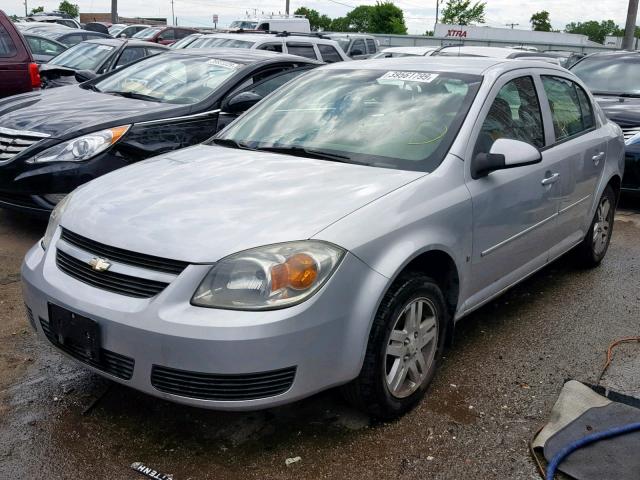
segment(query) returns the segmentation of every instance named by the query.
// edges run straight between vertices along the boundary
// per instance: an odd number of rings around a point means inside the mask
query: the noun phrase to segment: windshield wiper
[[[290,146],[284,147],[277,147],[274,146],[270,147],[263,147],[255,148],[255,150],[299,156],[345,163],[352,163],[351,158],[345,155],[338,154],[301,147]]]
[[[89,90],[96,92],[102,92],[98,87],[92,84],[83,84],[85,85],[81,85],[81,88]]]
[[[627,98],[640,98],[640,93],[615,92],[600,92],[596,91],[591,93],[593,93],[593,95],[602,96],[613,96]]]
[[[127,98],[137,99],[149,101],[157,102],[161,103],[162,101],[156,97],[139,93],[134,92],[122,91],[104,91],[104,93],[121,96]]]
[[[254,150],[245,144],[232,139],[220,138],[214,138],[209,141],[217,145],[218,145],[232,148]]]

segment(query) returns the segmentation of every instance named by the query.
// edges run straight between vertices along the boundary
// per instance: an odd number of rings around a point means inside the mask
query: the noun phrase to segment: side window
[[[305,69],[298,69],[296,70],[290,70],[283,73],[277,74],[258,83],[253,85],[253,87],[248,90],[256,93],[263,97],[264,97],[282,86],[289,81],[307,70]]]
[[[544,146],[544,131],[540,106],[532,77],[527,76],[514,79],[505,84],[500,90],[493,102],[482,126],[474,151],[474,156],[480,153],[489,153],[494,141],[501,138],[513,139],[523,141],[540,148]]]
[[[288,53],[292,55],[296,55],[307,58],[313,59],[317,59],[313,45],[309,44],[295,43],[289,43],[288,41],[287,46]]]
[[[336,49],[332,45],[318,44],[317,46],[324,62],[329,63],[333,63],[343,61],[342,57],[341,57]]]
[[[581,87],[574,83],[574,87],[576,90],[580,105],[581,109],[581,113],[583,124],[584,129],[592,129],[595,125],[595,120],[593,108],[592,104],[589,98],[585,92]]]
[[[0,57],[14,57],[18,53],[11,37],[5,28],[0,24]]]
[[[552,115],[556,141],[559,141],[578,134],[592,127],[594,123],[593,116],[593,112],[590,105],[588,106],[589,110],[583,116],[583,112],[578,91],[581,90],[574,82],[563,78],[550,76],[542,76],[542,81],[549,103]]]
[[[372,39],[366,39],[366,44],[368,49],[368,53],[371,54],[373,54],[377,52],[377,47],[376,42]]]
[[[185,30],[176,30],[175,37],[176,39],[180,39],[184,38],[194,32],[192,32]]]
[[[275,52],[282,53],[283,49],[283,45],[280,43],[266,43],[268,44],[263,44],[257,47],[257,49]]]
[[[71,34],[73,35],[68,35],[59,40],[61,41],[60,42],[68,46],[72,46],[77,44],[84,40],[80,34]]]
[[[362,55],[366,54],[366,50],[365,43],[363,39],[355,39],[352,44],[351,48],[350,49],[350,55]]]
[[[116,68],[126,65],[135,61],[145,56],[145,51],[143,47],[129,47],[124,50],[120,56],[116,64]]]
[[[175,30],[173,29],[168,29],[164,31],[163,31],[159,37],[159,39],[166,40],[174,40],[175,38]]]
[[[261,23],[257,28],[257,30],[262,31],[269,31],[270,29],[270,24],[268,23]]]

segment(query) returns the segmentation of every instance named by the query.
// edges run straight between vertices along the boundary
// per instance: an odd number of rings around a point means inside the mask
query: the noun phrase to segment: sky
[[[486,25],[493,27],[503,27],[508,23],[519,23],[515,28],[530,28],[529,19],[533,13],[543,10],[549,11],[552,25],[557,29],[563,29],[566,24],[575,21],[614,19],[623,28],[627,12],[628,0],[539,0],[524,2],[517,0],[487,0]],[[247,10],[268,13],[285,12],[285,0],[245,0],[241,3],[237,0],[174,0],[175,13],[179,24],[193,26],[212,26],[212,14],[218,14],[220,19],[218,27],[224,27],[234,20],[244,17]],[[436,0],[397,0],[393,2],[404,11],[405,19],[410,34],[422,34],[427,30],[432,30],[435,19]],[[171,18],[171,0],[119,0],[118,13],[123,16],[147,16]],[[301,6],[312,8],[333,18],[345,15],[352,7],[363,4],[375,4],[375,0],[291,0],[291,12]],[[110,0],[70,0],[79,5],[81,12],[110,12]],[[0,9],[9,14],[24,15],[24,0],[0,0]],[[27,0],[29,9],[38,6],[44,6],[46,10],[54,10],[59,4],[61,0]]]

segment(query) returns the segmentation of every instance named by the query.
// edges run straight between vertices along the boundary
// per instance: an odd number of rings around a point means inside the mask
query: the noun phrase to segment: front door
[[[473,180],[467,167],[467,184],[473,201],[473,236],[471,296],[467,307],[471,309],[546,263],[548,258],[548,252],[556,240],[554,232],[560,197],[558,164],[543,153],[541,163],[492,172],[488,176]],[[543,150],[546,143],[545,133],[536,82],[533,76],[512,73],[497,82],[474,130],[466,164],[470,166],[472,158],[480,153],[488,153],[494,141],[500,138],[521,140]]]

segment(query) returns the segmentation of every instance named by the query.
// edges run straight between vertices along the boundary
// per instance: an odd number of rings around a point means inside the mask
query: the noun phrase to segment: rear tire
[[[576,249],[576,258],[580,266],[587,268],[593,268],[599,266],[606,254],[609,246],[613,230],[616,205],[616,196],[612,186],[607,186],[599,201],[590,227],[583,241]]]
[[[444,296],[438,285],[428,276],[413,273],[403,275],[396,281],[385,295],[374,320],[370,334],[362,370],[357,378],[342,388],[345,398],[356,407],[382,419],[392,419],[400,416],[412,409],[423,397],[434,375],[443,351],[449,319]]]

